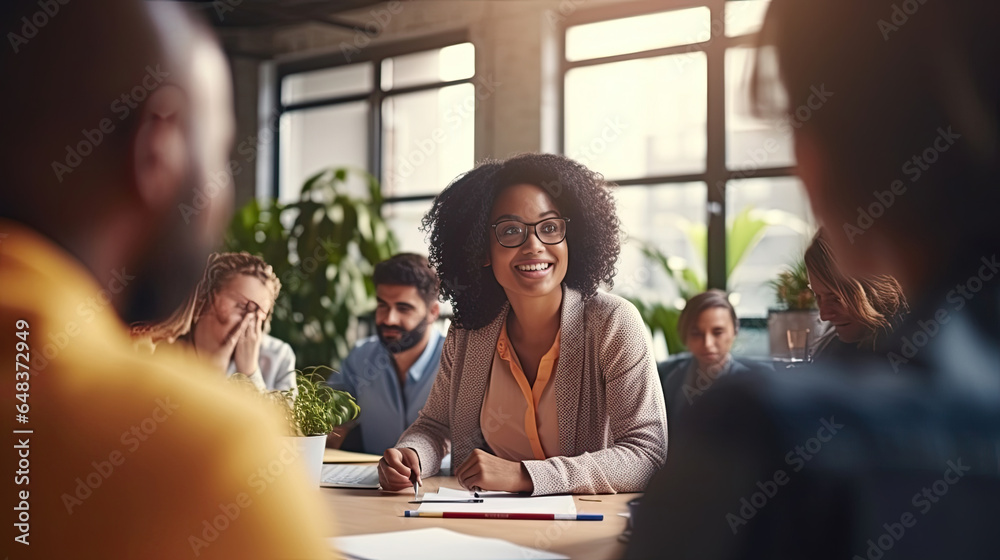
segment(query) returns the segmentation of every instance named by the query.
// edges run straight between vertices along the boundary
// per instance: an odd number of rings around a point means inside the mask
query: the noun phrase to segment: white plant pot
[[[809,329],[809,334],[807,340],[807,349],[813,348],[821,329],[821,324],[818,310],[781,310],[769,309],[768,314],[768,327],[770,355],[774,358],[789,359],[791,355],[788,345],[787,331]]]
[[[287,437],[297,451],[294,463],[297,467],[290,467],[300,469],[305,479],[311,487],[319,487],[327,436],[320,435],[318,436],[294,437]]]

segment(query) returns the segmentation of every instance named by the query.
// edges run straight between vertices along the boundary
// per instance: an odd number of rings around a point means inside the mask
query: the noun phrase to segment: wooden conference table
[[[548,550],[568,556],[574,560],[608,560],[622,557],[626,547],[617,540],[626,527],[626,519],[617,514],[627,512],[627,502],[639,495],[634,493],[607,495],[582,495],[573,497],[579,513],[604,513],[604,520],[599,522],[577,521],[547,521],[405,518],[402,512],[419,506],[406,503],[414,498],[412,491],[388,492],[376,490],[321,488],[322,500],[335,519],[337,536],[342,536],[399,531],[432,527],[441,527],[470,535],[502,539],[524,546]],[[424,479],[421,492],[436,492],[439,487],[461,489],[455,477],[436,476]],[[326,461],[333,462],[340,458],[350,462],[361,462],[362,457],[334,454],[328,450]]]

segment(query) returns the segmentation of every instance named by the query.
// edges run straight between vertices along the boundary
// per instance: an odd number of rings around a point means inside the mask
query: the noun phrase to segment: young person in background
[[[805,263],[808,271],[810,286],[816,297],[821,319],[830,323],[832,328],[817,340],[812,355],[812,362],[826,362],[834,358],[847,359],[859,354],[870,354],[875,352],[880,343],[884,343],[903,319],[909,307],[899,282],[891,276],[883,275],[849,277],[841,270],[825,232],[821,227],[805,252]]]
[[[672,426],[684,410],[693,404],[718,378],[729,375],[772,369],[766,365],[755,361],[735,358],[730,352],[738,331],[738,321],[735,310],[724,291],[713,289],[697,295],[688,300],[678,320],[678,330],[690,352],[681,354],[661,363],[658,368],[666,402],[668,416]]]
[[[198,355],[229,376],[239,373],[246,376],[260,390],[296,390],[295,354],[288,344],[268,334],[272,312],[282,285],[270,266],[258,257],[245,253],[212,253],[201,281],[185,303],[166,320],[153,324],[137,324],[132,327],[132,336],[140,344],[185,343]]]
[[[504,161],[487,161],[460,177],[438,196],[424,223],[431,232],[431,259],[442,282],[442,292],[454,304],[455,318],[444,345],[441,368],[424,410],[392,449],[387,450],[378,466],[383,489],[409,489],[412,479],[437,473],[441,459],[451,448],[455,475],[463,487],[539,494],[632,492],[641,490],[666,457],[667,427],[663,398],[644,326],[636,309],[622,298],[597,291],[600,283],[611,283],[619,250],[619,223],[609,187],[599,175],[562,156],[527,153]]]

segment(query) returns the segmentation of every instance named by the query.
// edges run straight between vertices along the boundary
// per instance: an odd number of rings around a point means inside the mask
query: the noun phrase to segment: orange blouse
[[[534,384],[529,384],[507,334],[507,324],[505,320],[499,336],[492,363],[489,382],[481,409],[480,422],[485,441],[497,456],[511,461],[540,460],[560,455],[560,448],[557,413],[553,376],[558,362],[560,346],[558,331],[552,346],[541,359]]]

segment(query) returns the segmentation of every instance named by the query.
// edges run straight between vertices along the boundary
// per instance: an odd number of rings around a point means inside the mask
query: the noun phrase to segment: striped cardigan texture
[[[645,327],[636,308],[622,297],[600,292],[585,302],[580,293],[564,285],[561,312],[560,355],[554,378],[561,456],[523,462],[534,484],[534,495],[565,493],[586,494],[642,491],[653,474],[665,463],[667,447],[667,421],[663,396]],[[396,447],[416,450],[424,477],[438,473],[442,458],[451,450],[453,468],[462,464],[476,448],[489,451],[482,431],[496,428],[502,422],[524,420],[500,415],[480,424],[480,413],[503,320],[509,310],[509,303],[490,325],[472,331],[451,326],[442,351],[441,367],[427,401],[416,421],[402,434]]]

